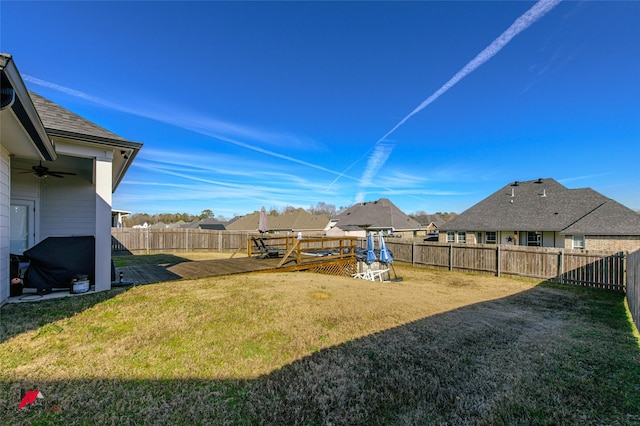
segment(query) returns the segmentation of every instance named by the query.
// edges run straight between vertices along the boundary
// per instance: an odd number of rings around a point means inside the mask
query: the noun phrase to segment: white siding
[[[10,238],[9,219],[10,197],[10,159],[7,151],[0,147],[0,260],[0,306],[9,296],[10,275],[9,268],[9,254]]]
[[[66,176],[64,179],[49,177],[40,181],[40,241],[50,236],[78,236],[95,235],[96,226],[95,221],[95,190],[93,184],[81,176]]]

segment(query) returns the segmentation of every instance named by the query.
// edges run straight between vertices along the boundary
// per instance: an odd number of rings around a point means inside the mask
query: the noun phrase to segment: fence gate
[[[599,257],[592,256],[587,253],[583,254],[573,254],[569,256],[565,255],[563,261],[563,270],[558,281],[563,284],[570,284],[602,289],[609,290],[625,291],[625,256],[624,252],[620,252],[604,257]]]

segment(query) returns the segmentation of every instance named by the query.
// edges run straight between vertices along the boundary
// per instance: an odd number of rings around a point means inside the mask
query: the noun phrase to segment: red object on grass
[[[26,393],[21,402],[19,405],[19,408],[24,408],[28,405],[33,404],[36,400],[38,398],[43,398],[43,397],[40,391],[36,390],[31,390]]]

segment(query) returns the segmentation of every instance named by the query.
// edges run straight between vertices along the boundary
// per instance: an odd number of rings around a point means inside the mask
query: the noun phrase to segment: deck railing
[[[246,245],[248,257],[256,254],[266,256],[281,257],[282,259],[278,266],[279,267],[290,261],[295,260],[297,265],[302,265],[315,263],[319,261],[326,262],[355,258],[355,250],[359,243],[359,239],[355,237],[340,237],[300,238],[293,236],[284,236],[284,237],[272,236],[266,237],[253,235],[248,237]],[[240,247],[237,252],[243,250]],[[260,244],[264,244],[265,249]]]

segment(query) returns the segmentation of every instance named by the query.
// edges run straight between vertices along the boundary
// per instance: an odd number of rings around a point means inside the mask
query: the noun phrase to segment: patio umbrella
[[[383,237],[383,233],[379,231],[378,240],[379,238],[380,256],[380,261],[383,263],[388,264],[394,261],[391,254],[387,248],[386,244]]]
[[[392,263],[393,262],[393,258],[390,251],[388,249],[384,240],[383,233],[379,232],[378,236],[379,240],[380,252],[380,262],[384,263],[390,266],[394,273],[395,278],[391,281],[402,281],[402,277],[398,277],[394,267]]]
[[[374,249],[374,236],[373,232],[369,232],[367,236],[367,253],[366,264],[370,264],[378,260],[375,254]]]
[[[263,206],[260,211],[258,229],[261,234],[268,232],[268,227],[265,207]]]

